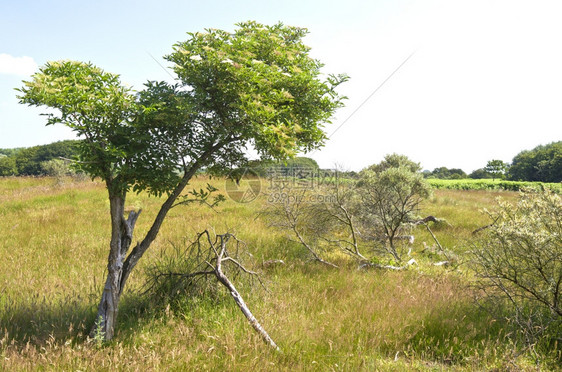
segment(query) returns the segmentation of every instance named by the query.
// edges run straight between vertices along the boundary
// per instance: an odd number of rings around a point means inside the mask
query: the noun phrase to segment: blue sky
[[[173,44],[187,38],[186,33],[209,28],[233,29],[235,23],[251,19],[268,24],[279,22],[309,28],[310,34],[306,40],[314,57],[324,62],[326,73],[346,72],[352,78],[341,91],[350,98],[327,128],[328,135],[345,122],[323,149],[310,155],[324,167],[340,166],[357,170],[381,160],[385,154],[395,152],[407,155],[427,169],[443,166],[470,171],[484,166],[488,160],[495,158],[510,161],[519,151],[562,139],[562,3],[558,1],[477,0],[295,1],[104,1],[3,1],[0,6],[0,148],[38,145],[74,137],[65,127],[47,127],[39,109],[18,105],[14,90],[41,65],[50,60],[71,59],[92,62],[110,72],[121,74],[124,82],[140,89],[145,80],[173,80],[151,56],[165,66],[161,57],[170,52]],[[412,57],[365,103],[361,105],[412,52]]]

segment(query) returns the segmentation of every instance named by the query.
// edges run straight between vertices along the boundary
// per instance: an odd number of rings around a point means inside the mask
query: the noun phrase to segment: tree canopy
[[[486,170],[485,168],[479,168],[470,173],[468,177],[472,179],[484,179],[493,178],[493,175],[487,171]]]
[[[538,146],[531,150],[522,151],[514,157],[510,168],[508,174],[509,179],[514,180],[530,181],[553,182],[562,182],[562,140],[545,145]]]
[[[501,160],[495,159],[488,161],[486,166],[484,169],[484,171],[490,174],[491,174],[493,179],[498,178],[503,178],[505,174],[509,167],[509,165],[505,163]]]
[[[48,113],[48,124],[62,123],[70,127],[84,140],[80,150],[82,169],[92,176],[104,179],[122,195],[132,187],[137,191],[146,190],[155,194],[170,193],[181,175],[197,162],[197,168],[207,165],[217,168],[244,159],[244,148],[252,145],[263,157],[286,158],[322,145],[326,137],[322,128],[343,99],[333,89],[347,77],[330,75],[325,82],[320,79],[321,62],[308,57],[309,48],[302,43],[306,29],[281,25],[266,26],[253,22],[241,23],[234,33],[214,29],[201,33],[190,33],[188,40],[175,44],[174,52],[164,58],[172,62],[180,83],[173,85],[163,82],[148,82],[144,90],[135,95],[120,83],[119,75],[108,73],[90,63],[63,61],[47,63],[21,90],[20,102],[58,109],[58,113]]]
[[[380,163],[371,165],[362,171],[363,174],[368,174],[369,172],[380,173],[386,170],[396,168],[403,168],[407,171],[413,173],[419,173],[421,170],[421,166],[420,164],[409,159],[407,156],[394,153],[386,155],[384,159]]]
[[[341,97],[333,90],[346,76],[329,76],[326,81],[319,80],[322,63],[307,56],[310,49],[300,40],[308,33],[306,29],[281,25],[264,26],[254,22],[242,23],[234,34],[220,30],[208,30],[204,33],[191,33],[188,40],[175,45],[174,52],[165,58],[176,64],[174,70],[183,83],[191,89],[188,95],[190,104],[194,106],[198,115],[196,119],[204,130],[209,130],[219,137],[231,136],[242,146],[250,144],[263,156],[283,159],[294,156],[297,152],[311,150],[323,144],[326,138],[321,125],[328,121],[332,113],[341,103]]]

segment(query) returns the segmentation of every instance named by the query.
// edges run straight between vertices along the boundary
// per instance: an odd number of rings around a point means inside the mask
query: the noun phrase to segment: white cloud
[[[4,53],[0,53],[0,74],[16,75],[25,76],[31,75],[37,70],[38,66],[32,57],[25,56],[19,57],[15,57]]]

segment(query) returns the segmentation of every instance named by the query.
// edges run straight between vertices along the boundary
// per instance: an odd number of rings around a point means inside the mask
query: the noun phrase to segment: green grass
[[[104,277],[109,243],[109,207],[102,183],[87,182],[58,184],[52,179],[5,178],[0,180],[0,297],[0,369],[13,370],[265,370],[389,370],[536,370],[532,356],[519,348],[517,338],[504,323],[497,321],[474,305],[469,284],[470,274],[463,263],[455,269],[432,266],[432,262],[443,259],[436,250],[423,248],[435,246],[431,237],[421,226],[415,230],[416,241],[411,255],[420,263],[403,272],[361,271],[351,262],[339,257],[340,269],[331,269],[309,261],[305,251],[256,217],[263,201],[242,204],[228,201],[215,211],[200,205],[173,208],[159,236],[133,273],[121,304],[118,332],[113,342],[101,347],[85,342],[85,336],[93,323]],[[146,268],[175,245],[184,245],[198,231],[213,227],[217,233],[232,232],[247,243],[250,256],[245,256],[245,262],[262,273],[270,292],[238,281],[239,290],[258,319],[281,348],[281,352],[272,351],[253,331],[228,294],[221,290],[214,296],[192,297],[171,308],[156,306],[138,293],[146,279]],[[434,198],[424,203],[421,214],[444,218],[448,223],[432,228],[442,245],[462,258],[470,248],[471,231],[490,222],[479,210],[493,207],[496,196],[514,200],[516,192],[436,190]],[[134,234],[138,238],[146,232],[160,201],[142,194],[129,196],[128,205],[143,209]],[[281,258],[286,265],[263,268],[261,262]],[[194,181],[194,186],[202,187],[207,179]],[[555,368],[543,361],[542,369]],[[224,188],[219,180],[216,187]]]

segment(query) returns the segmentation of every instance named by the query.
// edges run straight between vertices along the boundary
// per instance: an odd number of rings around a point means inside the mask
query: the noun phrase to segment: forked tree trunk
[[[94,326],[91,331],[90,338],[99,335],[105,340],[113,339],[117,317],[119,301],[129,275],[156,237],[167,214],[199,167],[197,162],[184,176],[180,182],[162,205],[152,225],[144,239],[135,245],[128,256],[127,253],[132,241],[135,224],[141,211],[132,211],[126,220],[124,216],[125,197],[109,195],[112,230],[108,263],[108,273],[101,300],[98,307],[98,312]]]
[[[101,300],[98,307],[98,312],[94,326],[91,331],[90,336],[102,335],[104,340],[109,340],[113,339],[117,317],[119,301],[129,275],[156,237],[167,214],[188,183],[198,170],[209,158],[213,154],[229,142],[237,140],[239,138],[229,137],[208,148],[185,172],[182,178],[162,205],[150,229],[142,241],[136,244],[127,257],[127,252],[131,244],[136,221],[141,211],[132,211],[126,220],[124,215],[125,196],[116,196],[109,192],[112,231],[108,261],[108,273]],[[108,190],[113,190],[109,176],[106,180]]]
[[[126,220],[124,216],[125,197],[115,196],[110,195],[110,204],[112,231],[108,261],[108,273],[94,326],[91,331],[90,336],[102,335],[104,340],[109,340],[113,339],[117,317],[119,301],[129,275],[156,237],[167,214],[189,181],[193,176],[198,167],[194,166],[190,171],[185,174],[182,180],[162,205],[159,212],[146,236],[141,242],[136,244],[128,256],[127,252],[132,242],[133,233],[136,221],[141,211],[132,211]]]
[[[104,340],[110,340],[113,338],[118,311],[118,307],[121,294],[123,271],[123,265],[132,240],[132,236],[135,224],[140,212],[132,211],[126,220],[124,217],[124,209],[125,197],[110,197],[110,205],[112,232],[111,236],[110,251],[108,259],[108,273],[99,305],[95,323],[90,335],[92,337],[103,337]]]

